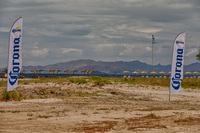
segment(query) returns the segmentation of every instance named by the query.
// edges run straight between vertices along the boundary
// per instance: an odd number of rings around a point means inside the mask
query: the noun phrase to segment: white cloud
[[[155,58],[159,56],[160,58],[154,61],[161,64],[172,61],[170,55],[173,41],[177,34],[183,31],[187,31],[186,40],[186,55],[189,60],[185,59],[185,62],[191,63],[196,61],[195,56],[194,58],[195,48],[199,48],[199,36],[200,32],[199,23],[199,4],[198,0],[150,0],[82,0],[37,0],[33,1],[21,0],[13,1],[9,0],[0,5],[0,15],[2,19],[0,22],[0,47],[7,50],[8,36],[9,29],[15,19],[21,14],[24,18],[23,43],[23,51],[26,55],[23,59],[26,63],[32,57],[45,57],[45,60],[34,59],[35,65],[46,64],[51,63],[50,59],[58,62],[66,59],[70,60],[71,59],[91,58],[95,60],[110,60],[110,61],[118,59],[125,60],[132,60],[136,59],[148,63],[152,62],[146,58],[151,55],[151,35],[155,34],[156,38],[155,51]],[[4,58],[0,55],[0,61]]]
[[[34,57],[45,57],[49,51],[47,48],[43,48],[45,49],[39,49],[41,50],[37,49],[31,51],[31,52]]]
[[[152,48],[150,47],[145,47],[145,50],[148,51],[152,51]]]
[[[134,55],[134,50],[135,46],[133,45],[123,44],[124,48],[119,54],[121,56],[127,56]]]
[[[190,56],[190,55],[198,52],[198,48],[192,48],[194,49],[189,49],[187,53],[185,53],[185,56]]]
[[[156,33],[162,31],[162,29],[158,28],[143,28],[145,29],[141,28],[137,28],[139,29],[134,29],[139,32],[150,33]]]
[[[0,32],[9,32],[10,29],[8,28],[0,27]]]
[[[66,54],[80,54],[78,55],[82,54],[83,50],[79,49],[71,48],[62,48],[61,51],[61,53]]]

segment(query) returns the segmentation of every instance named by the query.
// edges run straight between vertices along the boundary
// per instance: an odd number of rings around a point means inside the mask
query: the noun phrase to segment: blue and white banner
[[[18,85],[18,79],[20,75],[20,71],[22,68],[22,34],[23,18],[21,17],[14,22],[10,30],[9,46],[8,53],[8,61],[7,78],[7,92],[12,90],[16,88]]]
[[[182,91],[181,84],[183,78],[183,74],[184,58],[184,54],[185,42],[185,38],[186,34],[187,33],[183,32],[179,34],[176,38],[174,42],[173,51],[172,62],[171,67],[171,71],[170,88],[170,94],[173,93],[180,92]]]

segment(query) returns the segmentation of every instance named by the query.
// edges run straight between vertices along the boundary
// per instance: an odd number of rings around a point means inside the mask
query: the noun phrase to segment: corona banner
[[[183,78],[183,74],[184,58],[184,54],[185,42],[185,38],[186,34],[187,33],[183,32],[179,34],[176,38],[174,42],[172,59],[171,70],[170,88],[170,94],[173,93],[180,92],[182,91],[181,84]]]
[[[20,75],[20,71],[22,68],[22,34],[23,18],[21,17],[14,22],[10,30],[9,42],[8,55],[8,61],[7,78],[7,92],[12,90],[16,88],[18,85],[18,79]]]

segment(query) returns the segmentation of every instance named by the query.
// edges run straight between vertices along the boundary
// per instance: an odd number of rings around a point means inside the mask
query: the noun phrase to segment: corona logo
[[[19,47],[20,49],[20,44],[19,44],[21,40],[19,39],[21,39],[21,35],[20,34],[18,38],[14,38],[13,54],[12,57],[12,68],[10,72],[9,73],[9,77],[10,75],[9,81],[10,85],[14,85],[16,82],[19,76],[20,70],[20,64],[19,60],[20,56],[19,54],[20,50]]]
[[[12,29],[13,34],[14,33],[19,32],[21,32],[21,28],[20,30],[19,26],[15,26],[17,27],[14,29]]]
[[[183,39],[180,39],[176,41],[176,44],[183,44],[185,43],[181,40]]]
[[[172,79],[172,87],[176,90],[178,90],[180,87],[182,79],[181,77],[183,76],[181,74],[182,70],[181,72],[182,68],[181,70],[183,63],[183,49],[178,49],[177,52],[176,62],[175,73],[174,77],[172,77],[171,81]]]

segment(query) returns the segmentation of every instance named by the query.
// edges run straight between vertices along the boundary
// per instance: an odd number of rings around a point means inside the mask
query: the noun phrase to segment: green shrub
[[[79,83],[79,84],[83,83],[87,83],[87,82],[85,78],[77,78],[75,81],[75,83]]]
[[[5,101],[10,99],[10,97],[9,92],[8,94],[6,89],[5,89],[2,94],[2,100]]]
[[[74,83],[74,79],[72,78],[69,79],[70,82]]]
[[[153,113],[149,113],[151,114],[147,114],[146,116],[143,117],[158,117]]]
[[[16,90],[14,90],[7,92],[7,90],[5,89],[2,94],[2,100],[4,101],[9,100],[20,101],[23,96],[22,93]]]
[[[84,78],[69,78],[69,81],[73,83],[79,83],[77,84],[87,83],[86,79]]]
[[[90,79],[94,82],[95,82],[96,85],[101,85],[99,86],[106,84],[111,84],[111,82],[108,78],[104,78],[99,76],[91,76]]]

